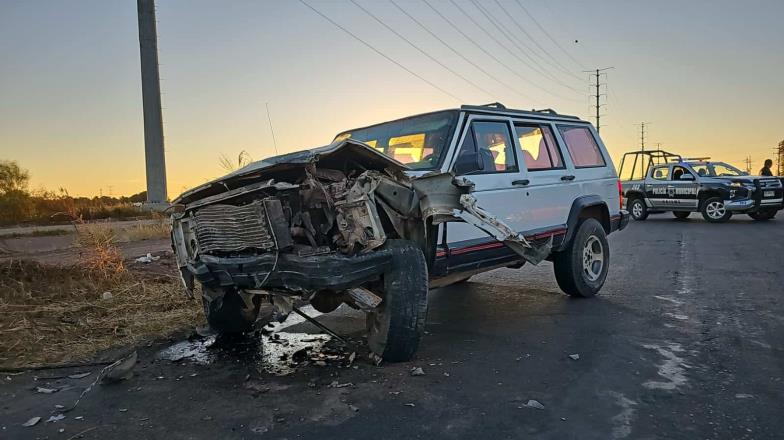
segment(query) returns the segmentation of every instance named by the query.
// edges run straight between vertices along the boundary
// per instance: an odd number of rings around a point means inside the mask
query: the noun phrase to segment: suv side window
[[[564,169],[563,161],[550,127],[531,124],[515,123],[515,131],[517,136],[522,150],[522,160],[526,167],[530,171],[535,171],[555,169]]]
[[[657,180],[668,180],[669,178],[669,167],[666,166],[662,167],[654,168],[652,175],[653,178]]]
[[[477,121],[472,123],[466,135],[457,157],[456,163],[477,159],[477,163],[481,163],[482,167],[472,172],[481,174],[501,172],[518,172],[518,167],[509,129],[508,122],[481,122]]]
[[[605,166],[606,164],[596,141],[588,128],[579,126],[567,126],[559,125],[558,128],[565,143],[570,156],[576,168],[597,167]]]

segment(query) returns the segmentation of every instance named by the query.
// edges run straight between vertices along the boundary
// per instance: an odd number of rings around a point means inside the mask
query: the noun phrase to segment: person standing
[[[762,176],[773,176],[773,173],[771,172],[771,168],[774,162],[770,159],[766,159],[763,167],[760,171],[759,175]]]

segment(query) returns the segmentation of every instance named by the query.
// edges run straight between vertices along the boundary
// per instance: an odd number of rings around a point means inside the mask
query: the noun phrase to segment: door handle
[[[561,180],[566,181],[571,181],[575,179],[575,176],[573,175],[565,175],[561,177]]]
[[[531,180],[527,179],[522,179],[520,180],[515,180],[511,183],[514,185],[525,186],[529,184]]]

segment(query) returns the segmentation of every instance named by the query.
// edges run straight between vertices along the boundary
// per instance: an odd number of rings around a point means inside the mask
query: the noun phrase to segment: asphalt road
[[[590,300],[571,299],[558,292],[549,263],[515,270],[505,269],[475,277],[468,283],[432,291],[426,337],[415,362],[377,366],[371,365],[361,344],[352,368],[344,360],[326,360],[326,367],[311,363],[282,378],[258,369],[265,364],[256,347],[228,350],[199,348],[206,342],[176,339],[141,348],[134,377],[120,384],[95,387],[64,420],[45,424],[46,417],[60,412],[54,405],[69,406],[96,374],[80,379],[33,380],[33,373],[9,377],[0,388],[0,438],[40,438],[67,439],[85,429],[84,438],[151,439],[241,438],[310,439],[426,438],[511,439],[778,439],[784,437],[784,275],[784,219],[758,224],[739,217],[726,224],[707,224],[700,218],[678,223],[667,214],[654,216],[611,237],[612,257],[609,278],[601,296]],[[363,323],[358,314],[343,312],[318,318],[358,341]],[[35,386],[66,388],[52,394],[35,393]],[[298,324],[283,330],[316,332],[309,324]],[[25,428],[20,425],[33,416],[44,417],[36,426]],[[183,353],[190,357],[172,362],[171,345]],[[412,367],[422,367],[424,376],[410,376]],[[528,407],[529,400],[537,400],[544,409]],[[39,372],[40,377],[61,372]]]

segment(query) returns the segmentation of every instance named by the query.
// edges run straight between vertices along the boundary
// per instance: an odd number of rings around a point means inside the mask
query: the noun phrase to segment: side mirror
[[[679,180],[686,181],[694,181],[695,179],[694,175],[690,174],[682,174],[684,175],[680,176]]]
[[[453,172],[457,175],[464,175],[485,169],[482,156],[476,152],[466,152],[459,155],[453,167]]]

